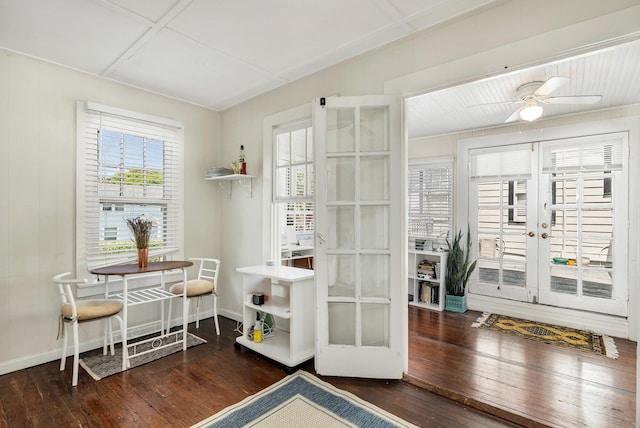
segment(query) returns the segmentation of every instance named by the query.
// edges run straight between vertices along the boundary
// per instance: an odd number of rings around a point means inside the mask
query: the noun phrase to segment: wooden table
[[[165,272],[171,270],[182,269],[183,275],[183,281],[187,282],[187,273],[186,268],[194,264],[189,261],[162,261],[160,262],[149,262],[147,267],[141,268],[136,264],[122,264],[96,268],[91,270],[92,274],[105,276],[105,298],[117,298],[123,300],[123,325],[122,338],[123,360],[122,371],[130,368],[130,358],[170,346],[178,342],[182,342],[183,350],[187,350],[187,331],[188,321],[186,287],[183,287],[184,293],[180,296],[165,290]],[[127,344],[128,318],[128,307],[146,303],[159,302],[163,303],[166,299],[182,297],[183,301],[183,325],[181,330],[170,333],[168,327],[166,333],[163,329],[164,323],[164,303],[161,307],[161,322],[160,335],[131,344]],[[161,282],[159,287],[137,289],[133,291],[128,291],[127,277],[131,275],[148,274],[146,273],[161,272]],[[109,280],[110,276],[120,276],[122,280],[122,293],[109,293]],[[151,349],[144,351],[137,352],[137,346],[151,342]],[[170,337],[175,336],[175,341],[165,344],[157,345],[158,340]],[[181,340],[177,340],[180,334],[182,336]]]

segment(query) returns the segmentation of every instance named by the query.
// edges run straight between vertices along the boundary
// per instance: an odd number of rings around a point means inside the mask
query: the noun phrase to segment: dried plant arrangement
[[[152,217],[143,215],[132,219],[126,219],[127,224],[133,235],[136,245],[137,249],[147,249],[149,246],[149,242],[154,223],[157,222]]]

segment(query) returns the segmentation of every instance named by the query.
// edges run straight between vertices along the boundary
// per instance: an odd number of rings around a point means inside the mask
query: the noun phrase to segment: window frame
[[[100,220],[102,203],[112,204],[111,210],[126,215],[126,211],[117,210],[115,206],[147,203],[166,206],[165,224],[168,232],[162,233],[162,248],[150,252],[150,256],[166,259],[173,254],[181,252],[183,247],[183,232],[184,170],[183,161],[184,157],[183,128],[181,122],[86,101],[78,101],[76,107],[77,126],[76,181],[76,277],[81,278],[93,279],[89,272],[92,268],[136,260],[135,250],[120,255],[90,256],[91,248],[97,248],[101,239]],[[117,129],[127,135],[137,135],[138,128],[158,129],[168,134],[163,140],[163,157],[170,150],[171,161],[163,160],[163,176],[162,195],[154,198],[141,197],[125,197],[101,196],[98,189],[99,173],[97,166],[99,165],[98,149],[100,144],[97,130],[101,127],[94,122],[99,115],[125,123],[133,128],[129,130]],[[145,138],[154,136],[150,131]]]
[[[453,228],[454,172],[454,164],[453,157],[449,156],[444,156],[440,157],[415,159],[409,161],[407,172],[407,235],[409,243],[415,242],[415,238],[429,240],[435,247],[444,247],[446,244],[446,239],[450,237],[453,232]],[[448,169],[449,181],[448,191],[450,195],[448,205],[448,227],[447,236],[422,236],[412,233],[410,219],[412,216],[411,197],[412,193],[420,193],[422,192],[411,192],[411,176],[413,171],[418,170],[426,171],[432,169],[444,169]],[[425,248],[425,250],[431,250],[431,248]]]

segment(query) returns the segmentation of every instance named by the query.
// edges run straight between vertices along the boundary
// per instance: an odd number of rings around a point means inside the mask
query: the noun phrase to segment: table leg
[[[161,335],[165,334],[164,327],[164,300],[160,300],[161,310],[161,316],[160,329],[160,333]],[[165,290],[165,271],[161,271],[161,286],[162,290]],[[168,334],[169,330],[167,329],[166,333]]]
[[[187,350],[187,340],[188,318],[188,310],[187,287],[187,272],[186,268],[182,268],[183,272],[183,282],[184,286],[183,287],[183,350]]]
[[[123,317],[122,340],[122,353],[123,357],[122,368],[123,371],[128,369],[129,365],[128,349],[127,344],[128,322],[128,287],[126,275],[122,275],[123,293]]]

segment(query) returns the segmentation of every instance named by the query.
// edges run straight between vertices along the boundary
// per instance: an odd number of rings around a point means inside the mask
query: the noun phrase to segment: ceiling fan
[[[529,82],[518,87],[516,93],[517,101],[505,102],[509,104],[523,104],[506,119],[503,123],[507,123],[515,121],[519,118],[528,121],[532,121],[537,119],[542,116],[544,104],[593,104],[599,102],[603,96],[599,95],[587,95],[563,96],[549,97],[550,94],[566,84],[571,79],[558,76],[549,78],[546,82],[539,81]],[[481,104],[481,105],[504,104],[504,102],[498,103]]]

